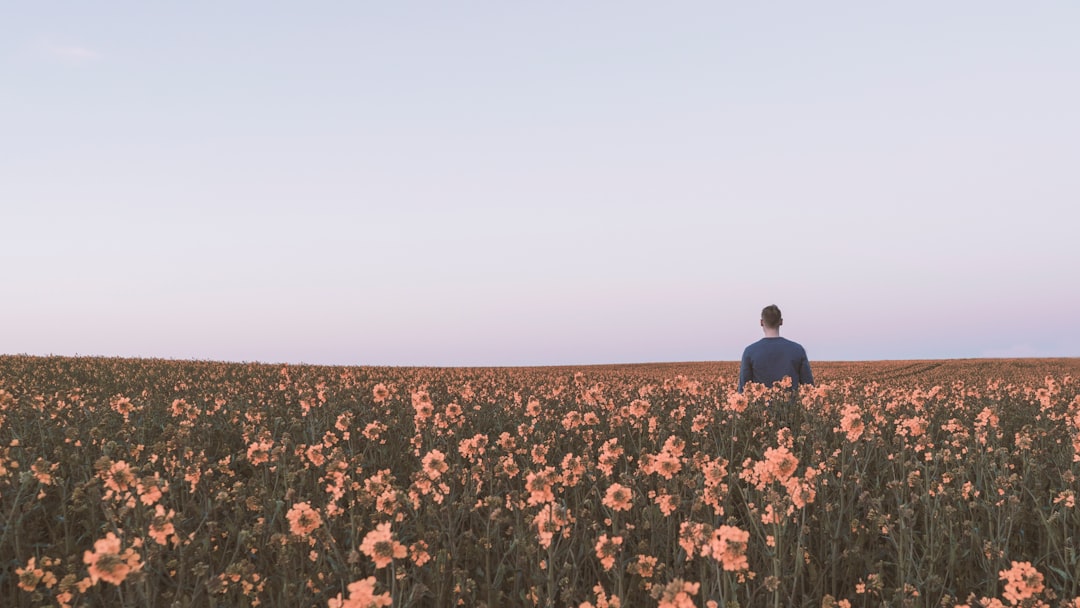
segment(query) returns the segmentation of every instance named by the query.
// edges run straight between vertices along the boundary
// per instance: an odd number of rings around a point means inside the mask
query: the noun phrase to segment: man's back
[[[754,382],[769,386],[785,377],[791,377],[793,391],[797,391],[800,384],[813,384],[813,377],[805,350],[800,344],[778,336],[763,338],[747,347],[744,351],[741,362],[738,389],[741,393],[746,382]]]

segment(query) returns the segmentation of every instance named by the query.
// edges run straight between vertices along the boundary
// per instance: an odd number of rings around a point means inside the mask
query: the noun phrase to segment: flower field
[[[814,363],[818,383],[796,395],[751,384],[743,395],[735,392],[737,362],[530,368],[401,368],[292,366],[181,361],[0,356],[0,606],[557,606],[602,608],[652,606],[1080,606],[1080,359]]]

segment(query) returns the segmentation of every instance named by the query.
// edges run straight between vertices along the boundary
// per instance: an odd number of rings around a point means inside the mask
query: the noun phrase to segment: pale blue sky
[[[1080,4],[1073,2],[738,3],[548,2],[218,2],[104,2],[8,2],[0,11],[0,353],[129,356],[372,365],[529,365],[737,359],[746,344],[761,337],[757,314],[772,302],[785,312],[783,335],[803,343],[814,360],[1080,355],[1080,244]]]

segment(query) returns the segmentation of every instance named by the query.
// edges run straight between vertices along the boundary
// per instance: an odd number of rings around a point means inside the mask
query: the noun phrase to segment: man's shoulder
[[[747,352],[755,351],[776,352],[805,353],[805,350],[801,344],[787,338],[778,336],[771,338],[764,338],[746,347]]]
[[[786,346],[786,351],[792,359],[797,359],[808,362],[808,355],[804,347],[800,344],[790,340]]]
[[[789,339],[782,338],[785,342],[784,346],[794,351],[798,351],[805,352],[804,347],[799,343]]]
[[[744,348],[744,354],[752,352],[761,348],[766,339],[762,338],[757,341],[752,343],[748,345]]]
[[[761,354],[778,352],[800,353],[805,355],[805,350],[801,344],[783,337],[773,337],[771,338],[763,338],[745,347],[743,353],[744,357],[759,353]]]

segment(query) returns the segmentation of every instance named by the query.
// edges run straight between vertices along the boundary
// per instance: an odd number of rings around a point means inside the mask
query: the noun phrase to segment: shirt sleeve
[[[739,379],[737,389],[739,393],[743,392],[744,385],[752,379],[752,365],[748,350],[747,348],[743,353],[740,366]]]
[[[808,358],[806,355],[804,349],[799,374],[800,378],[799,379],[800,384],[813,385],[814,383],[813,377]]]

